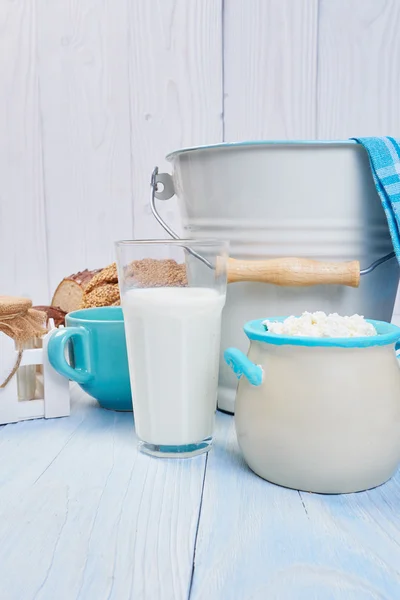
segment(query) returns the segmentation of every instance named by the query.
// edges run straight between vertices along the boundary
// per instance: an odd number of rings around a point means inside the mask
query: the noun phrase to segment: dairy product
[[[225,296],[212,289],[183,287],[160,287],[162,288],[131,289],[122,298],[136,431],[140,440],[157,445],[183,445],[196,443],[212,436],[216,406],[220,341],[221,315],[225,300]]]
[[[290,316],[282,322],[274,322],[267,320],[263,323],[268,331],[274,334],[278,334],[288,336],[297,336],[334,338],[365,337],[377,335],[375,327],[366,321],[363,316],[356,314],[352,316],[340,316],[336,313],[328,315],[319,311],[314,313],[304,312],[300,317]]]

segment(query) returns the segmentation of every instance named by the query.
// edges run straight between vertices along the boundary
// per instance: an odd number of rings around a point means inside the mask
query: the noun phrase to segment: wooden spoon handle
[[[308,286],[322,284],[333,284],[358,287],[360,278],[360,265],[358,261],[332,263],[302,258],[287,258],[250,261],[228,258],[228,283],[247,281],[261,282],[284,286]]]

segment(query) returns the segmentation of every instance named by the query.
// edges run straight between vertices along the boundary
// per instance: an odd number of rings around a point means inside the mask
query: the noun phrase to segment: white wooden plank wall
[[[130,63],[132,174],[135,224],[134,233],[137,238],[167,237],[151,215],[149,203],[150,177],[154,166],[158,165],[161,171],[169,170],[169,163],[164,160],[165,155],[173,149],[189,145],[219,142],[222,138],[222,0],[127,0],[130,4],[129,24],[130,38]],[[167,221],[178,230],[179,221],[176,202],[172,200],[160,206],[160,211]]]
[[[153,165],[168,168],[163,155],[177,147],[228,140],[272,138],[290,139],[319,138],[345,138],[353,135],[400,134],[400,104],[398,94],[400,79],[400,0],[0,0],[0,271],[1,293],[30,295],[36,303],[45,303],[61,277],[86,267],[104,266],[113,260],[113,241],[122,237],[163,237],[148,208],[149,179]],[[160,208],[167,221],[179,229],[179,217],[175,201],[169,201]]]
[[[224,89],[225,95],[224,126],[226,142],[247,139],[312,139],[316,137],[317,32],[318,18],[318,0],[226,0],[224,14]]]
[[[64,276],[87,267],[105,266],[114,260],[113,240],[132,237],[133,217],[129,120],[128,47],[127,0],[37,0],[38,29],[37,44],[37,62],[39,71],[40,91],[41,132],[43,145],[49,279],[52,291]]]
[[[320,0],[319,16],[318,73],[317,106],[317,137],[324,139],[357,136],[391,135],[400,137],[400,37],[398,33],[400,25],[400,2],[396,0]]]
[[[39,299],[46,298],[49,292],[43,159],[43,145],[40,122],[39,85],[38,63],[36,59],[38,18],[36,0],[12,2],[0,1],[0,268],[1,294],[19,293]]]

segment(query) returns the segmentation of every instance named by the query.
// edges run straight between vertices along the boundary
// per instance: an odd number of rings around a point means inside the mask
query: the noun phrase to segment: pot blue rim
[[[367,322],[372,324],[377,329],[378,335],[367,337],[341,338],[318,338],[298,336],[287,336],[271,333],[265,329],[263,323],[265,320],[281,322],[288,317],[268,317],[268,318],[253,320],[246,323],[244,327],[244,331],[249,339],[275,345],[307,346],[310,347],[332,347],[355,348],[361,348],[394,344],[400,339],[400,328],[395,325],[382,321],[366,319]]]
[[[337,145],[341,146],[344,145],[355,145],[362,148],[355,139],[349,139],[347,140],[258,140],[234,142],[224,142],[206,145],[202,145],[178,149],[166,155],[166,160],[171,161],[178,155],[185,153],[196,151],[229,148],[236,148],[254,146],[254,147],[266,145],[267,146],[277,145],[282,146],[310,145],[315,146],[321,145],[325,146],[328,145],[332,146]]]

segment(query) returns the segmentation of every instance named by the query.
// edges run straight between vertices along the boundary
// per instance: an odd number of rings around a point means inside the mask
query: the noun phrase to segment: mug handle
[[[67,327],[59,330],[51,336],[48,342],[48,354],[49,362],[56,371],[65,377],[80,384],[84,384],[90,381],[93,377],[89,369],[90,362],[89,353],[89,331],[82,327]],[[84,357],[85,369],[80,369],[74,368],[69,365],[65,357],[65,350],[67,343],[70,339],[74,342],[74,338],[81,342]]]

